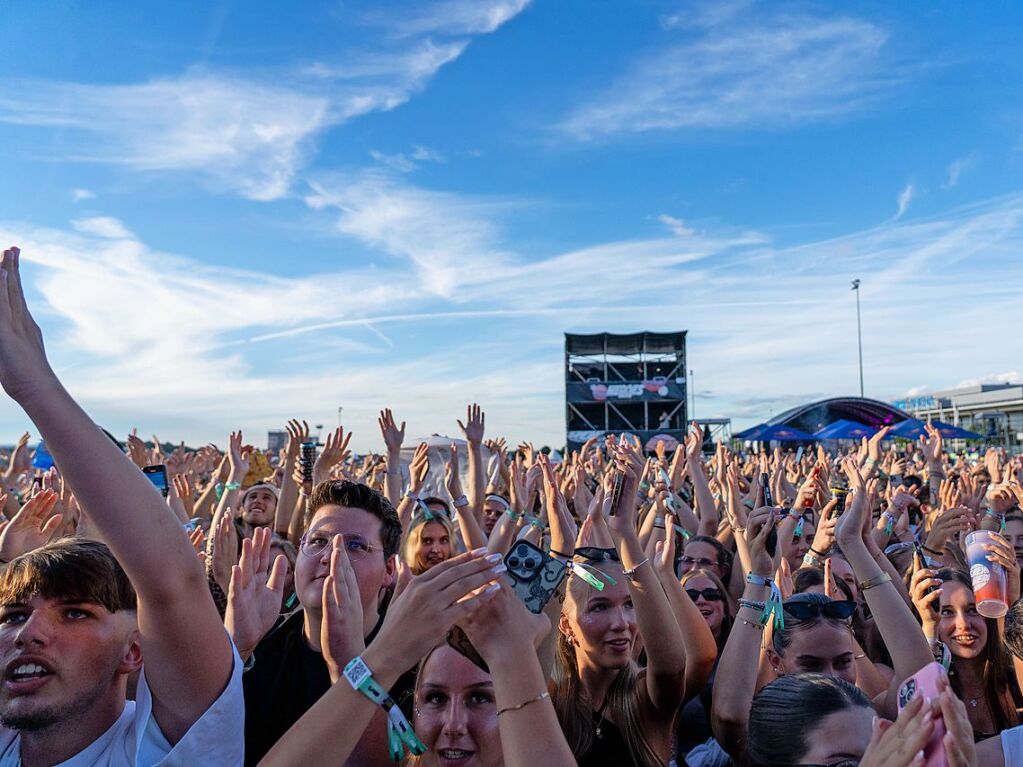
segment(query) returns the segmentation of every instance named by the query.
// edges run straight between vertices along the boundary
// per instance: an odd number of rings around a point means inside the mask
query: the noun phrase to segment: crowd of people
[[[236,431],[219,447],[176,448],[132,434],[122,443],[98,427],[66,391],[49,364],[21,286],[17,248],[7,249],[0,263],[0,384],[32,421],[54,466],[40,469],[27,433],[4,458],[0,552],[0,766],[162,765],[528,767],[572,765],[873,767],[1023,765],[1023,605],[1019,598],[1023,551],[1023,461],[998,449],[958,454],[932,429],[918,442],[889,440],[886,428],[861,444],[835,450],[734,449],[720,442],[709,452],[697,423],[678,449],[646,455],[635,438],[608,434],[560,457],[487,435],[483,410],[470,404],[451,448],[405,445],[405,426],[386,408],[379,417],[382,452],[355,456],[340,426],[314,452],[307,422],[289,421],[287,446],[276,452],[255,449]],[[974,530],[989,530],[986,559],[1007,574],[1005,617],[982,616],[963,541]]]

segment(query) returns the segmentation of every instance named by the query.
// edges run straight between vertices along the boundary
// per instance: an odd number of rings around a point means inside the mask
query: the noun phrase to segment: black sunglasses
[[[838,619],[845,620],[851,617],[856,608],[856,602],[849,600],[835,600],[825,603],[815,603],[795,601],[783,602],[783,608],[785,612],[800,621],[807,620],[820,616],[831,619]]]
[[[597,547],[580,547],[575,549],[574,555],[592,562],[603,562],[609,560],[615,562],[620,562],[620,557],[616,549],[612,548],[609,549]]]
[[[690,598],[694,603],[702,596],[705,601],[723,601],[723,594],[719,589],[711,587],[700,590],[701,589],[686,589],[686,592]]]

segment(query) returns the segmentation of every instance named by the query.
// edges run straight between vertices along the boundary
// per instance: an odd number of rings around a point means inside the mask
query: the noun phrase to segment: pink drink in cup
[[[978,612],[987,618],[998,618],[1004,616],[1008,610],[1007,599],[1007,579],[1005,567],[989,560],[990,553],[982,547],[991,544],[994,538],[1002,539],[998,534],[987,530],[978,530],[968,534],[965,538],[966,554]]]

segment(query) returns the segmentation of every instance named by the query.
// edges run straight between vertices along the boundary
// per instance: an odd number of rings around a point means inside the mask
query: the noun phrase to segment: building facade
[[[1006,447],[1018,453],[1023,447],[1023,383],[981,384],[936,392],[923,396],[894,401],[895,406],[921,420],[939,420],[982,434],[988,443]]]

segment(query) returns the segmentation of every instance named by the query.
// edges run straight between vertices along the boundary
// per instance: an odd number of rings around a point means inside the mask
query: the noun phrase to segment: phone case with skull
[[[567,572],[567,564],[554,558],[527,541],[517,541],[505,557],[507,572],[513,583],[513,591],[531,612],[539,614],[562,582]]]

